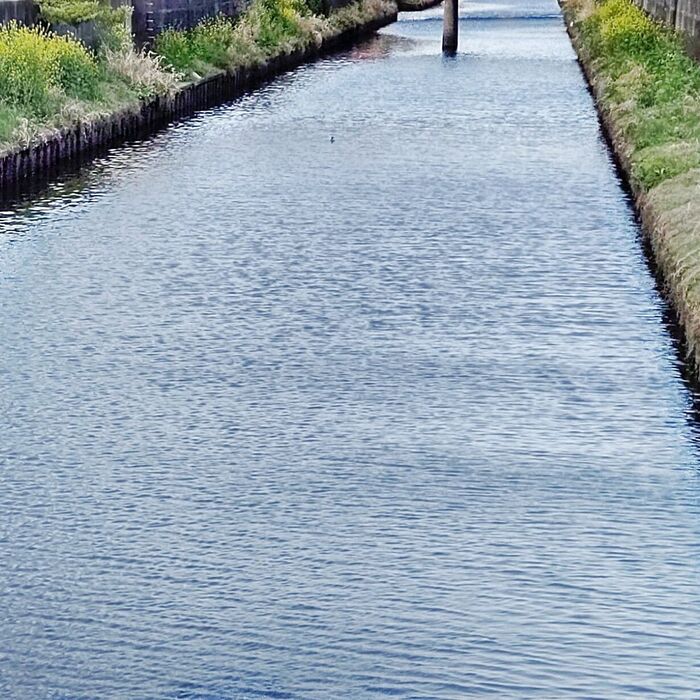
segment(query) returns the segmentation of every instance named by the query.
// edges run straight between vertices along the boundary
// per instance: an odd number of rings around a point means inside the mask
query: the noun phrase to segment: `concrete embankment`
[[[0,25],[6,24],[12,21],[16,21],[26,25],[31,25],[35,23],[38,15],[38,5],[32,0],[0,0]]]
[[[320,45],[312,44],[291,53],[283,53],[257,65],[219,73],[184,86],[171,96],[154,98],[142,103],[139,109],[115,114],[89,122],[79,123],[69,128],[56,131],[37,143],[25,148],[18,147],[0,154],[0,195],[5,198],[13,196],[27,187],[49,179],[62,169],[71,169],[103,153],[108,148],[134,138],[144,137],[182,118],[190,116],[199,111],[233,99],[269,80],[306,62],[313,61],[321,56],[348,46],[397,20],[397,5],[387,4],[370,19],[362,24],[346,28],[331,36],[325,37]]]
[[[686,112],[685,123],[673,124],[671,119],[662,116],[663,125],[659,123],[659,114],[673,114],[673,103],[640,107],[649,96],[653,87],[648,66],[631,63],[621,75],[612,77],[600,56],[595,55],[595,40],[580,28],[587,11],[581,11],[572,0],[560,0],[568,32],[597,107],[602,127],[623,176],[631,191],[645,238],[649,244],[665,295],[676,312],[689,362],[696,377],[700,374],[700,163],[696,157],[700,144],[698,140],[698,123],[687,116],[695,111],[694,90],[692,86],[694,66],[688,71],[686,97],[679,102]],[[677,136],[657,145],[645,145],[653,140],[653,135],[640,136],[640,131],[650,125],[658,130],[662,127]],[[628,86],[640,75],[645,78],[643,91],[636,92]],[[654,171],[642,166],[656,154],[660,155]],[[621,105],[619,92],[624,89],[630,90]]]

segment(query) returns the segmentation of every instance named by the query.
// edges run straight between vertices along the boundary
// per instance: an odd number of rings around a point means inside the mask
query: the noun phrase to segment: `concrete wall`
[[[691,50],[696,56],[700,56],[700,0],[677,0],[677,5],[675,17],[675,27],[689,38]]]
[[[94,20],[80,23],[76,25],[62,24],[56,24],[51,27],[52,31],[59,35],[63,35],[70,36],[77,39],[87,46],[93,49],[97,49],[101,42],[101,34],[100,29]]]
[[[236,16],[247,8],[252,0],[110,0],[112,6],[133,5],[133,31],[141,41],[152,39],[167,27],[184,28],[192,27],[203,18],[220,14]],[[35,24],[38,16],[38,7],[33,0],[0,0],[0,25],[15,20],[27,25]],[[76,27],[61,24],[55,28],[59,34],[73,34],[89,45],[94,45],[98,38],[94,23],[85,23]],[[334,0],[339,3],[344,0]]]
[[[130,0],[133,4],[134,9],[133,20],[133,30],[138,40],[142,43],[147,43],[153,40],[163,30],[170,27],[180,29],[192,27],[205,18],[221,14],[231,17],[236,17],[245,11],[250,5],[253,0]],[[343,7],[349,4],[354,0],[324,0],[325,5],[329,11]]]
[[[635,0],[636,4],[638,5],[654,18],[673,26],[675,23],[676,8],[677,0]]]
[[[23,24],[32,25],[36,21],[38,13],[38,8],[32,0],[0,0],[0,25],[7,23],[10,21],[15,20]]]
[[[248,8],[253,0],[110,0],[112,6],[128,5],[133,6],[133,31],[139,43],[148,43],[166,28],[190,28],[204,18],[222,14],[227,16],[236,17]],[[38,7],[33,0],[0,0],[0,25],[14,19],[29,26],[36,22],[38,14]],[[94,47],[99,41],[99,32],[93,21],[76,26],[60,25],[53,28],[60,34],[72,34],[88,45]],[[329,10],[348,5],[353,0],[324,0]]]
[[[696,57],[700,57],[700,0],[635,0],[635,2],[653,17],[675,28],[687,37],[690,50]]]
[[[151,40],[166,28],[190,28],[204,18],[220,14],[233,17],[237,16],[249,6],[251,0],[133,0],[134,11],[133,20],[134,32],[139,40],[144,41]]]

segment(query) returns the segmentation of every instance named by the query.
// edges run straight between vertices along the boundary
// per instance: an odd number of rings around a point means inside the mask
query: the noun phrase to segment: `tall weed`
[[[653,20],[629,0],[603,0],[581,18],[578,24],[586,45],[605,84],[605,98],[623,128],[630,147],[633,173],[639,183],[647,189],[698,165],[700,150],[700,68],[688,55],[682,38],[663,25]]]
[[[0,99],[7,104],[23,108],[32,116],[45,116],[50,112],[56,92],[62,92],[68,96],[86,99],[94,99],[99,89],[99,70],[95,57],[81,44],[69,38],[55,35],[41,28],[30,28],[11,23],[0,28]]]

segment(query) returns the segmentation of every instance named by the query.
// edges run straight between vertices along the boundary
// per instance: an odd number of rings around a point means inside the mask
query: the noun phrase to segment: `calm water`
[[[553,1],[470,3],[463,9],[462,52],[452,61],[440,57],[440,10],[405,19],[353,51],[301,69],[229,107],[214,110],[145,142],[116,152],[83,175],[0,217],[0,697],[5,698],[580,698],[700,698],[700,480],[692,404],[638,238],[638,229],[600,137],[594,111]]]

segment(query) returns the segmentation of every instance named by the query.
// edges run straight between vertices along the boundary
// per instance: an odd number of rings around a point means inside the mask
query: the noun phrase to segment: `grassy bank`
[[[168,30],[157,37],[155,49],[166,67],[188,79],[197,79],[220,70],[232,70],[261,63],[277,55],[313,45],[320,47],[324,40],[352,27],[358,27],[395,8],[394,4],[386,0],[361,0],[325,16],[316,0],[255,0],[249,11],[237,21],[222,17],[210,19],[187,31]]]
[[[105,24],[105,39],[101,48],[94,53],[72,38],[60,37],[40,28],[27,28],[12,24],[0,29],[0,153],[41,142],[61,128],[93,122],[111,114],[139,110],[143,102],[158,95],[175,94],[190,82],[215,73],[258,65],[274,57],[311,46],[320,46],[324,40],[340,34],[347,29],[361,27],[395,9],[392,0],[360,0],[327,16],[310,0],[254,0],[248,12],[236,21],[221,17],[208,20],[189,31],[168,31],[159,37],[154,53],[136,52],[124,21]],[[54,0],[51,11],[64,18],[66,0],[59,4]],[[82,17],[92,13],[90,2],[81,4]]]
[[[177,89],[177,77],[173,72],[164,70],[157,57],[136,52],[123,25],[115,30],[99,52],[93,52],[72,38],[55,35],[41,27],[28,28],[12,23],[0,28],[0,150],[8,150],[18,145],[27,145],[52,133],[57,129],[80,121],[84,122],[121,110],[138,108],[140,100]]]
[[[610,137],[633,190],[644,226],[669,295],[678,313],[696,369],[700,368],[700,66],[686,54],[683,40],[667,28],[653,21],[628,0],[564,0],[563,5],[571,35],[590,82]]]

